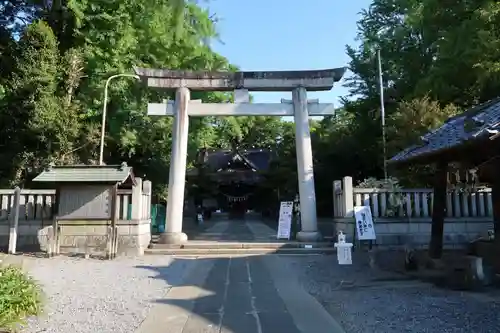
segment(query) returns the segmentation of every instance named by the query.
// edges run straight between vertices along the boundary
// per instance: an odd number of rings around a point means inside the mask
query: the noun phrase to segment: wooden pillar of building
[[[433,191],[434,195],[432,211],[432,218],[431,237],[429,249],[429,256],[433,259],[437,259],[441,258],[443,249],[444,221],[446,214],[447,177],[448,164],[445,162],[438,162],[436,166],[436,170],[434,178]]]
[[[500,246],[500,171],[500,158],[498,158],[493,161],[494,165],[491,172],[492,176],[492,200],[493,210],[494,232],[494,244],[495,252],[499,254]],[[494,266],[496,271],[500,273],[500,260],[495,260]]]

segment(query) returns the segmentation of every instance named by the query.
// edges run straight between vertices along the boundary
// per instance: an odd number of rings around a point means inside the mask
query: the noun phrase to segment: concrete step
[[[151,243],[150,248],[153,249],[269,249],[274,250],[278,249],[301,248],[329,248],[333,247],[333,244],[328,242],[303,243],[299,242],[265,242],[253,241],[249,242],[225,241],[188,241],[187,243],[180,245]]]
[[[336,252],[336,248],[330,247],[302,248],[298,247],[286,248],[222,248],[168,248],[164,247],[162,248],[154,247],[149,249],[145,250],[145,254],[150,255],[168,255],[191,256],[230,255],[267,255],[271,254],[286,255],[304,255],[327,254],[332,254]]]

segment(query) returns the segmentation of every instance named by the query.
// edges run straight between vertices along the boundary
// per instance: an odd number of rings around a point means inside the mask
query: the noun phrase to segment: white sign
[[[281,201],[279,216],[278,230],[277,235],[277,239],[290,239],[291,227],[292,218],[293,212],[293,201],[286,201],[282,202]]]
[[[358,240],[375,240],[376,238],[375,230],[373,221],[370,206],[354,206],[354,213],[356,221],[356,232]]]

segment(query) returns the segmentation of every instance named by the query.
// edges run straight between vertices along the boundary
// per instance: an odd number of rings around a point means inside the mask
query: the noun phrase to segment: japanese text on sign
[[[356,232],[358,240],[376,240],[376,235],[373,221],[370,206],[355,206],[354,211],[356,223]]]
[[[277,237],[279,239],[290,239],[291,227],[293,211],[293,202],[288,201],[286,202],[281,202],[280,208]]]

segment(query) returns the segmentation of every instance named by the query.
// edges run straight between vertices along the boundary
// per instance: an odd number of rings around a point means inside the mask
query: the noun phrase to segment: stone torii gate
[[[155,88],[176,90],[175,102],[155,103],[148,103],[148,116],[174,116],[172,153],[170,169],[165,232],[160,237],[160,243],[179,244],[187,241],[187,236],[182,231],[188,135],[189,116],[293,116],[296,128],[296,140],[298,179],[301,210],[301,230],[296,237],[301,241],[316,241],[320,236],[317,227],[316,202],[313,169],[313,161],[309,123],[309,116],[325,116],[334,114],[334,105],[320,103],[316,100],[307,100],[307,90],[316,91],[327,91],[332,89],[334,84],[342,78],[346,68],[303,71],[232,72],[197,72],[157,69],[135,68],[136,74],[151,87]],[[190,100],[190,90],[203,91],[234,91],[234,103],[202,103],[198,100]],[[292,101],[284,100],[279,103],[249,103],[249,91],[292,91]]]

